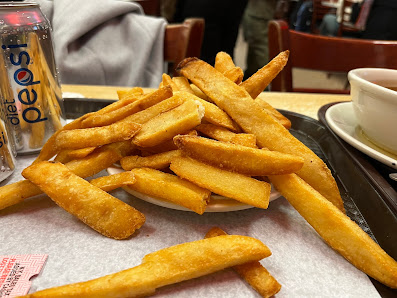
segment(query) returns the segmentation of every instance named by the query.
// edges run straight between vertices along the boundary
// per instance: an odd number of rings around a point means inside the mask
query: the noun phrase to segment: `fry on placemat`
[[[141,297],[154,294],[157,288],[206,275],[233,266],[259,260],[268,257],[271,253],[267,246],[258,240],[247,236],[226,235],[217,237],[188,242],[166,248],[149,254],[144,257],[141,265],[115,273],[87,281],[43,290],[23,297],[50,297],[55,298],[68,297]]]
[[[43,161],[26,168],[22,173],[23,176],[35,184],[57,204],[64,209],[78,218],[93,229],[105,236],[116,239],[125,239],[132,235],[135,231],[141,227],[145,221],[144,215],[129,205],[103,191],[82,178],[74,174],[64,164]]]

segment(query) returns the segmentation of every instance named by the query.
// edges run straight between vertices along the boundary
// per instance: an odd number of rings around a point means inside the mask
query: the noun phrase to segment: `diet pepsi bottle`
[[[65,124],[62,95],[57,73],[53,51],[50,26],[48,21],[42,13],[38,4],[30,2],[0,2],[0,97],[6,120],[9,124],[11,136],[18,154],[30,153],[39,151],[50,136]]]

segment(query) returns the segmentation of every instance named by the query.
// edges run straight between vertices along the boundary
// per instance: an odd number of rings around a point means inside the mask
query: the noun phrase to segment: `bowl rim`
[[[372,82],[359,76],[359,73],[364,72],[384,72],[395,73],[397,79],[397,69],[377,68],[358,68],[356,69],[350,70],[348,73],[348,79],[351,85],[352,80],[353,81],[357,81],[360,85],[364,86],[373,92],[381,92],[384,94],[382,95],[387,95],[387,100],[393,102],[397,101],[397,91],[390,89],[378,84]]]

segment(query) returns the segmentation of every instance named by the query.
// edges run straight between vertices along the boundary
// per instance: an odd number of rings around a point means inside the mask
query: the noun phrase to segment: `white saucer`
[[[242,203],[232,199],[217,195],[212,195],[211,199],[206,208],[205,212],[226,212],[243,210],[253,208],[253,206]],[[188,211],[193,212],[192,210],[186,208],[170,202],[143,194],[132,189],[127,186],[122,188],[127,192],[136,197],[150,203],[160,206],[172,209],[184,211]],[[122,168],[115,166],[107,168],[107,171],[110,175],[119,173],[124,171]],[[270,202],[280,197],[282,195],[272,188],[270,196]]]
[[[379,147],[366,138],[361,129],[357,124],[356,116],[353,109],[352,102],[342,103],[336,104],[328,108],[325,114],[325,119],[332,130],[342,139],[354,147],[367,155],[392,168],[397,169],[397,156]]]

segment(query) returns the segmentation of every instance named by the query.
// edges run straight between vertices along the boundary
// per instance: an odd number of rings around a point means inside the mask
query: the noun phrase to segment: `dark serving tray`
[[[331,170],[338,184],[345,207],[347,215],[353,220],[377,242],[392,258],[397,259],[397,195],[393,188],[378,174],[376,169],[362,163],[361,156],[346,146],[327,126],[314,119],[297,113],[281,110],[279,111],[292,121],[291,133],[316,153],[319,157],[323,159]],[[112,100],[90,99],[65,99],[64,104],[67,119],[74,119],[86,113],[95,111],[114,101]],[[382,297],[396,297],[396,292],[375,280],[370,279]]]

